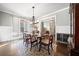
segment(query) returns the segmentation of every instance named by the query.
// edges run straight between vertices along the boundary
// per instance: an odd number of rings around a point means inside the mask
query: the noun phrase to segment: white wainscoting
[[[8,26],[0,26],[0,42],[13,40],[18,39],[23,37],[22,34],[23,33],[17,32],[13,32],[12,27]]]
[[[8,26],[0,26],[0,42],[5,41],[11,40],[11,37],[12,27]]]
[[[56,33],[63,33],[70,34],[70,26],[56,26]]]

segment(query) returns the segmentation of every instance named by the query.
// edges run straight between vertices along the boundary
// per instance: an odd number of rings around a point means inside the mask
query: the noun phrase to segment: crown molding
[[[60,12],[66,10],[70,8],[68,7],[66,7],[62,9],[56,11],[43,16],[37,18],[38,20],[43,19],[47,17],[51,18],[50,17],[52,16],[53,17],[52,15]],[[55,14],[54,16],[56,16]]]

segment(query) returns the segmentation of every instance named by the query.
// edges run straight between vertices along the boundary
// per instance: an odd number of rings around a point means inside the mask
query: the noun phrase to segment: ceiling
[[[69,6],[69,4],[67,3],[0,3],[0,11],[6,12],[12,14],[24,17],[32,17],[33,13],[32,6],[35,6],[35,15],[36,17],[40,17],[50,13],[58,10]]]

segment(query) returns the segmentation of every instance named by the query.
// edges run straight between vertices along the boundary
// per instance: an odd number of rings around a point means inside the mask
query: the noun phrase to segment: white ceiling
[[[41,17],[42,16],[50,13],[58,10],[69,6],[69,4],[67,3],[0,3],[0,10],[11,14],[18,15],[24,17],[32,17],[33,9],[32,11],[32,6],[35,6],[35,16],[37,17]]]

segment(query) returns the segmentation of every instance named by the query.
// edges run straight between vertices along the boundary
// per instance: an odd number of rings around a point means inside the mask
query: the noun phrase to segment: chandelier
[[[35,7],[34,6],[32,7],[33,11],[32,21],[32,25],[33,29],[37,30],[37,23],[39,22],[36,22],[35,15],[34,16],[34,11]]]
[[[32,20],[33,24],[37,24],[39,22],[36,22],[34,13],[34,9],[35,7],[33,5],[32,9],[33,7],[33,15]]]
[[[33,7],[33,14],[32,21],[34,25],[35,21],[34,10],[35,7],[33,5],[32,9]]]

